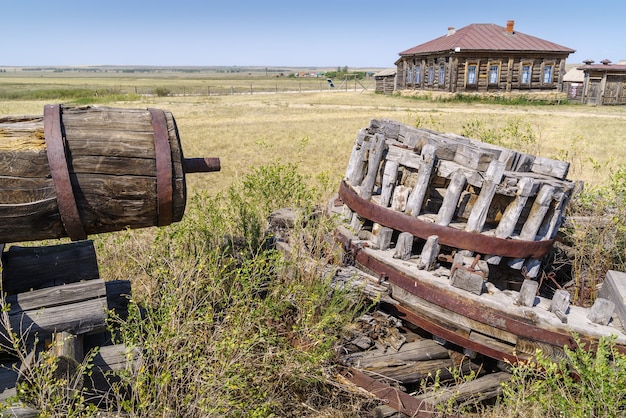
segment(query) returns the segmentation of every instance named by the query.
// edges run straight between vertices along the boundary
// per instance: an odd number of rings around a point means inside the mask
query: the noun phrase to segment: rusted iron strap
[[[173,185],[172,178],[172,169],[173,171],[171,152],[169,141],[169,136],[166,117],[163,110],[150,108],[149,111],[151,115],[154,135],[154,141],[156,160],[157,201],[157,226],[165,226],[171,224],[173,219],[172,208]]]
[[[473,251],[480,253],[515,258],[530,258],[539,259],[548,253],[553,245],[554,239],[549,240],[535,241],[504,239],[456,229],[446,226],[439,225],[419,219],[391,209],[382,207],[368,200],[363,199],[343,180],[339,190],[339,196],[346,205],[360,216],[390,228],[411,234],[419,238],[426,239],[430,236],[438,235],[440,244],[456,248]]]
[[[46,150],[52,179],[55,190],[59,214],[63,225],[68,236],[74,241],[86,239],[86,234],[80,217],[72,187],[67,160],[66,146],[66,142],[62,132],[61,108],[59,104],[44,106],[44,131],[46,146]]]
[[[533,319],[514,315],[506,311],[471,302],[469,298],[462,296],[456,292],[422,282],[417,278],[410,276],[391,265],[369,254],[367,250],[362,249],[353,243],[350,243],[348,248],[345,247],[346,242],[351,242],[348,238],[339,233],[338,241],[342,242],[347,251],[352,251],[356,262],[371,271],[377,276],[385,278],[389,282],[422,299],[452,312],[495,328],[500,329],[531,340],[545,342],[560,347],[566,345],[570,347],[576,347],[576,343],[571,334],[545,329],[535,325]]]
[[[350,368],[342,374],[353,383],[367,391],[379,399],[387,401],[390,406],[398,411],[411,417],[433,417],[434,408],[432,404],[424,400],[376,380],[362,372],[354,368]]]

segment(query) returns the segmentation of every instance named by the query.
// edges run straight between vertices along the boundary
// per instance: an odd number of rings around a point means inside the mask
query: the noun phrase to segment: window
[[[489,84],[492,85],[498,85],[499,77],[499,66],[497,65],[490,65],[489,70]]]
[[[421,66],[419,65],[418,64],[415,68],[415,82],[416,84],[420,84],[421,82]]]
[[[477,83],[477,65],[469,65],[467,69],[467,84],[470,85],[476,85]]]
[[[411,68],[409,66],[407,77],[407,81],[410,85],[411,84],[413,80],[412,81],[413,72]]]
[[[434,83],[434,78],[435,74],[434,70],[434,66],[431,65],[429,68],[428,80],[428,84],[431,85]]]
[[[528,64],[523,64],[522,66],[521,79],[521,83],[524,84],[530,84],[531,74],[531,66]]]
[[[543,82],[544,84],[548,84],[552,83],[552,72],[553,66],[551,65],[546,65],[544,66],[543,75]]]
[[[445,84],[445,66],[444,64],[440,64],[439,71],[438,83],[440,87],[443,87]]]

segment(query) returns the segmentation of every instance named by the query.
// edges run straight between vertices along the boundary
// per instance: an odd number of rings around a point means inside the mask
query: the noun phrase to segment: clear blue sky
[[[580,63],[589,57],[597,62],[607,58],[614,62],[626,59],[626,1],[599,2],[527,0],[510,2],[474,0],[421,1],[413,0],[343,2],[256,0],[167,0],[95,0],[2,0],[0,7],[0,37],[3,41],[0,54],[0,66],[83,65],[259,66],[342,67],[392,67],[399,52],[445,34],[449,26],[460,28],[472,23],[494,23],[505,27],[507,20],[515,20],[515,30],[554,42],[576,50],[568,59],[568,63]]]

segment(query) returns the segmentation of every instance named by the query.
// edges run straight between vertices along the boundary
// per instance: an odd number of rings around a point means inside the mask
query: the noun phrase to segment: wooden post
[[[367,134],[365,130],[361,130],[358,135],[350,158],[346,174],[347,181],[353,186],[359,186],[363,180],[365,173],[365,165],[368,153],[371,143],[371,137]]]
[[[360,188],[360,197],[364,199],[370,199],[373,193],[373,189],[378,175],[380,164],[382,160],[384,152],[386,148],[385,138],[383,134],[378,133],[374,135],[369,154],[367,165],[367,172]]]
[[[535,302],[537,292],[539,283],[533,280],[527,279],[523,281],[521,288],[518,301],[520,305],[529,307],[533,307]]]
[[[504,170],[505,165],[503,162],[496,160],[492,160],[489,165],[486,172],[486,176],[477,199],[473,207],[467,222],[466,231],[480,233],[485,223],[489,208],[496,190],[496,186],[500,183]]]
[[[438,213],[436,223],[439,225],[447,226],[452,220],[456,211],[460,196],[465,187],[467,180],[462,170],[457,170],[454,174],[447,189],[440,209]]]
[[[535,186],[535,181],[529,177],[523,177],[518,184],[516,198],[507,206],[497,227],[495,233],[496,237],[501,238],[509,238],[514,231],[520,216],[528,199],[532,192]],[[494,255],[487,255],[484,259],[491,264],[499,264],[502,258],[502,257]]]
[[[537,233],[550,206],[554,192],[554,187],[548,184],[544,184],[539,191],[536,197],[528,217],[520,233],[519,238],[523,240],[535,240]],[[514,259],[508,263],[510,267],[519,270],[525,262],[525,259]],[[531,278],[533,276],[527,276]]]
[[[439,236],[433,235],[428,237],[422,251],[418,268],[423,269],[430,271],[434,269],[437,263],[437,257],[439,253],[440,249],[439,240]]]
[[[390,202],[397,179],[398,173],[399,163],[394,161],[390,161],[388,160],[385,164],[385,168],[384,170],[381,190],[380,205],[383,207],[388,207]]]
[[[378,223],[374,223],[372,230],[372,234],[375,239],[375,243],[380,250],[385,250],[389,249],[393,233],[393,229],[386,227],[382,226]]]
[[[427,192],[430,179],[432,174],[432,170],[436,159],[436,146],[428,144],[422,148],[420,166],[418,173],[418,177],[415,186],[409,196],[406,206],[405,212],[416,217],[420,214],[423,203]]]
[[[602,325],[607,325],[611,319],[615,308],[615,304],[611,301],[607,299],[601,298],[597,298],[592,307],[590,312],[587,317],[591,322]]]
[[[411,256],[412,248],[414,239],[413,235],[407,232],[402,232],[399,236],[396,245],[395,252],[393,258],[404,260],[408,260]]]
[[[559,289],[555,291],[550,307],[550,312],[554,313],[561,321],[563,323],[567,323],[567,315],[569,308],[570,298],[570,294],[565,290]]]

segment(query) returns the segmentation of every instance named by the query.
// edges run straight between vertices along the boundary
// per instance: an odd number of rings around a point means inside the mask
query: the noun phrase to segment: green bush
[[[553,417],[613,417],[626,415],[626,355],[617,352],[613,337],[601,338],[595,350],[586,349],[580,346],[573,350],[565,348],[565,359],[557,363],[543,355],[542,351],[537,351],[535,361],[521,362],[512,367],[512,379],[503,386],[502,410],[508,411],[507,416],[524,417],[530,416]]]

